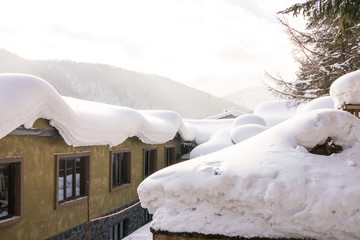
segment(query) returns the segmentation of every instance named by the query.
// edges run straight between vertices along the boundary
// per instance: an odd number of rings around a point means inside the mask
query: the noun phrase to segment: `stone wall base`
[[[266,238],[256,237],[252,238],[236,237],[232,237],[221,235],[210,235],[198,233],[186,233],[184,232],[180,233],[176,233],[164,231],[155,231],[154,229],[150,229],[150,230],[153,234],[153,240],[300,240],[299,238]],[[301,240],[310,240],[312,239],[306,238],[302,238]]]
[[[125,219],[129,219],[128,233],[130,234],[138,229],[144,225],[151,220],[151,216],[148,214],[147,209],[142,208],[140,204],[120,214],[107,218],[93,222],[92,221],[89,226],[87,222],[76,227],[63,232],[47,239],[48,240],[88,240],[88,225],[90,228],[90,240],[104,240],[109,239],[110,229],[116,224],[120,222]],[[112,211],[104,215],[105,216],[118,212],[135,204],[140,201],[137,200],[119,208]]]

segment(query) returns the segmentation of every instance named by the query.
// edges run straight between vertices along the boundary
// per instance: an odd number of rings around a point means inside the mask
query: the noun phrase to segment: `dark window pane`
[[[75,158],[75,168],[76,166],[75,173],[75,196],[79,196],[82,195],[81,189],[82,175],[81,166],[82,166],[81,162],[81,158]]]
[[[118,240],[119,238],[119,225],[117,224],[115,225],[114,226],[114,240]]]
[[[11,188],[10,190],[11,185],[10,180],[11,182],[11,175],[10,177],[11,172],[10,168],[10,164],[1,164],[0,167],[0,219],[8,218],[11,214],[12,210],[10,206],[11,200]]]
[[[130,220],[126,219],[122,221],[122,237],[126,237],[129,233],[128,229],[129,227],[129,221]]]
[[[175,163],[175,149],[173,148],[167,148],[166,154],[167,152],[166,160],[167,166],[169,166]]]
[[[114,155],[113,153],[113,185],[116,186],[120,185],[120,181],[119,166],[119,160],[120,156],[119,156],[120,154],[119,153],[115,153]]]
[[[109,227],[109,240],[113,240],[114,239],[113,228],[112,226],[110,229]]]
[[[66,180],[65,184],[66,182],[65,188],[66,186],[66,197],[64,198],[71,198],[73,195],[73,170],[68,168],[67,167],[66,174]]]
[[[87,169],[87,165],[88,157],[84,156],[85,157],[70,157],[59,159],[59,173],[58,186],[59,190],[58,195],[58,201],[62,202],[75,199],[82,196],[86,196],[86,183],[87,185],[86,178],[88,173],[86,173]]]
[[[125,153],[124,152],[123,157],[121,161],[120,170],[120,178],[121,184],[125,184],[128,183],[128,177],[127,175],[128,171],[128,167],[127,154]]]
[[[156,168],[156,150],[149,150],[145,152],[144,169],[144,173],[145,177],[146,177],[155,172]]]
[[[59,163],[59,170],[64,170],[65,168],[65,160],[60,160]]]
[[[130,156],[131,158],[130,152],[123,152],[119,153],[115,153],[113,154],[112,165],[112,186],[118,186],[124,184],[130,183],[130,175],[131,171],[130,166]]]

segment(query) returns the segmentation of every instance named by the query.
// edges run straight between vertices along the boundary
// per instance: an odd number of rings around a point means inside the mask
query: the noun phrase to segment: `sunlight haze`
[[[218,96],[229,94],[240,89],[254,85],[259,85],[265,71],[282,74],[286,78],[292,78],[296,69],[291,53],[291,46],[286,35],[276,17],[275,13],[299,1],[291,0],[279,0],[275,1],[257,0],[153,0],[149,1],[143,0],[120,1],[116,0],[90,1],[79,0],[73,1],[66,0],[58,1],[39,0],[29,1],[2,1],[2,11],[0,18],[0,47],[27,59],[59,59],[108,64],[136,71],[164,76]]]

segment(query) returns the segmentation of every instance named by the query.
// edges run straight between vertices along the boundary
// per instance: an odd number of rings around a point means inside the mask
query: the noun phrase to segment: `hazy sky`
[[[0,0],[1,7],[0,22],[0,48],[4,48],[23,57],[33,59],[63,59],[110,64],[131,70],[162,75],[219,96],[233,92],[245,87],[259,84],[264,72],[279,73],[288,78],[292,78],[296,67],[291,56],[291,46],[283,28],[276,18],[276,12],[302,0],[135,0]]]

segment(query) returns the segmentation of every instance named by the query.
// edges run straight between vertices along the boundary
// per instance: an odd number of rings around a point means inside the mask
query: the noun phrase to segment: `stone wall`
[[[148,214],[146,209],[142,208],[140,204],[124,212],[114,216],[96,221],[90,223],[90,240],[100,240],[109,239],[110,228],[116,224],[120,222],[125,219],[129,219],[129,234],[135,231],[139,228],[147,223],[146,213]],[[80,225],[59,234],[55,236],[49,238],[46,240],[84,240],[88,239],[88,222]],[[138,201],[134,201],[120,208],[110,212],[104,215],[105,216],[119,212],[139,202]]]

